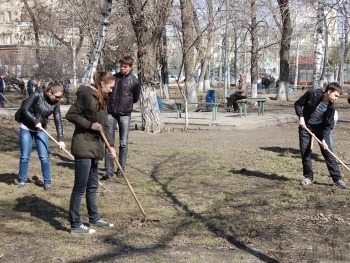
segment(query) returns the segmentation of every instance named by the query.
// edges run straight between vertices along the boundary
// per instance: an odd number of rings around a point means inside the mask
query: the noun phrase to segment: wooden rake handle
[[[41,130],[44,131],[58,146],[59,144],[59,142],[52,136],[44,129]],[[73,160],[75,159],[73,155],[71,155],[71,154],[68,150],[64,149],[63,149],[71,158]]]
[[[1,93],[0,94],[9,104],[13,104],[9,101],[8,101],[6,97]]]
[[[123,176],[124,179],[128,186],[128,187],[132,194],[135,200],[143,215],[146,219],[146,215],[132,187],[121,166],[117,159],[115,157],[114,160],[118,167],[120,171]],[[102,135],[103,140],[109,151],[110,153],[112,149],[103,131],[100,131],[101,137]]]
[[[326,150],[334,157],[349,171],[350,171],[350,168],[337,157],[332,151],[327,148]],[[318,143],[322,145],[322,142],[318,139],[316,135],[309,130],[306,126],[301,127],[306,130],[310,135],[318,141]]]
[[[44,129],[42,128],[41,130],[45,132],[48,136],[49,137],[58,145],[59,145],[59,142]],[[66,149],[62,149],[72,158],[70,159],[75,160],[74,156],[67,150]],[[105,190],[107,189],[98,181],[99,185]]]

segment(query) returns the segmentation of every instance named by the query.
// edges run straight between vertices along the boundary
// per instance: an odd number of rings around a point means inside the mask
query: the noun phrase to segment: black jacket
[[[40,122],[43,128],[46,129],[47,127],[48,119],[51,114],[53,114],[55,124],[57,133],[58,140],[63,142],[63,128],[61,118],[60,107],[59,103],[55,103],[51,101],[49,97],[44,92],[40,91],[36,91],[22,103],[21,108],[21,122],[30,129],[36,130],[35,126]]]
[[[314,90],[309,90],[294,103],[295,110],[297,117],[304,117],[305,123],[307,124],[312,114],[315,110],[320,102],[322,102],[324,96],[324,92],[320,89]],[[323,116],[323,139],[328,138],[330,131],[334,125],[334,118],[335,108],[333,103],[329,101],[328,107],[326,111]]]
[[[98,104],[98,91],[94,88],[87,86],[80,86],[77,91],[77,100],[69,109],[66,115],[66,119],[76,125],[72,139],[71,151],[74,156],[82,158],[101,159],[104,157],[104,145],[101,137],[100,132],[91,129],[92,124],[96,122],[100,123],[104,129],[106,136],[111,147],[113,147],[114,143],[111,138],[111,134],[108,133],[108,126],[106,109],[101,109]]]
[[[125,75],[118,73],[114,75],[116,79],[115,85],[112,92],[109,96],[108,113],[114,116],[122,116],[131,115],[133,108],[133,103],[135,103],[139,100],[140,96],[141,86],[139,80],[130,72]]]

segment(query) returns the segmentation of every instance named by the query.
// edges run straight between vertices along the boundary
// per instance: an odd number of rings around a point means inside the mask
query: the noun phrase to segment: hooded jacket
[[[103,128],[110,146],[113,147],[115,143],[111,140],[111,136],[108,132],[107,114],[106,109],[100,109],[98,102],[98,92],[94,87],[81,85],[77,91],[77,100],[69,109],[66,115],[66,119],[74,124],[75,128],[72,139],[71,150],[72,154],[76,157],[81,158],[102,159],[104,156],[104,145],[99,131],[92,130],[91,127],[93,123],[97,122],[101,124]]]
[[[324,93],[320,88],[315,90],[309,90],[294,103],[295,110],[296,114],[299,118],[303,116],[306,124],[307,124],[312,114],[315,110],[320,102],[324,99]],[[330,132],[334,125],[334,120],[335,108],[333,103],[329,101],[327,109],[323,116],[323,120],[322,124],[323,128],[323,139],[328,138]]]
[[[108,113],[114,116],[126,116],[131,115],[133,108],[133,103],[135,103],[139,100],[141,87],[139,80],[133,75],[132,71],[131,71],[125,75],[120,74],[122,73],[117,73],[114,75],[116,79],[115,85],[111,94],[110,92],[109,98],[108,109]]]
[[[45,92],[40,91],[36,91],[22,103],[21,108],[21,112],[20,121],[27,127],[32,130],[38,130],[34,127],[40,122],[43,128],[46,129],[47,127],[48,119],[51,114],[53,114],[55,124],[57,133],[58,140],[63,142],[63,128],[61,118],[60,107],[59,103],[52,102]]]

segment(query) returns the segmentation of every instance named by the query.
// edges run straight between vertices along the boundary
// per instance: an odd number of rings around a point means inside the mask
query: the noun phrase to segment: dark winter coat
[[[51,114],[53,114],[55,124],[57,133],[58,140],[63,142],[63,128],[61,118],[60,107],[59,103],[52,102],[45,92],[40,91],[36,91],[22,103],[21,108],[20,118],[20,122],[30,129],[37,130],[35,126],[40,122],[43,128],[46,129],[47,127],[48,119]]]
[[[103,140],[99,132],[91,129],[92,124],[96,122],[101,124],[104,129],[109,144],[113,147],[115,143],[111,140],[111,136],[108,132],[107,112],[106,109],[100,109],[98,102],[98,92],[95,88],[88,86],[80,86],[77,91],[77,100],[69,109],[66,115],[66,119],[76,125],[75,128],[72,139],[71,150],[72,154],[76,157],[81,158],[102,159],[104,156],[104,147]]]
[[[133,103],[135,103],[139,100],[140,96],[141,86],[139,80],[130,72],[125,75],[118,73],[114,75],[116,79],[114,88],[112,92],[109,96],[108,113],[114,116],[126,116],[131,115],[133,108]]]
[[[312,114],[315,110],[320,102],[324,99],[324,93],[320,88],[315,90],[309,90],[294,103],[295,110],[297,117],[304,117],[305,123],[307,124]],[[329,101],[328,106],[326,111],[323,116],[323,139],[328,138],[330,132],[334,125],[334,118],[335,108],[333,103]]]

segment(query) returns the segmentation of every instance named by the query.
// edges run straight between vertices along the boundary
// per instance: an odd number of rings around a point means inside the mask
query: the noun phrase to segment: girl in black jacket
[[[51,190],[51,176],[49,154],[49,143],[47,134],[42,129],[47,129],[48,117],[53,114],[55,124],[60,148],[64,150],[65,144],[63,141],[63,131],[60,111],[59,100],[63,94],[63,88],[60,84],[50,83],[44,90],[35,92],[22,103],[20,110],[20,130],[19,134],[21,155],[20,159],[18,181],[19,181],[18,188],[21,188],[25,186],[27,181],[30,156],[32,151],[32,141],[35,140],[39,158],[41,162],[41,166],[44,183],[44,190]]]

